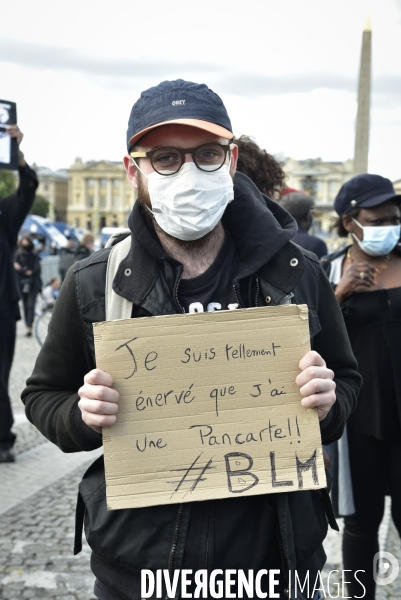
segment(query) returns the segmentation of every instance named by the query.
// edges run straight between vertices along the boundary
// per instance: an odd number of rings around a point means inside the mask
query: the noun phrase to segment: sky
[[[69,167],[78,156],[85,160],[120,160],[126,151],[125,136],[130,110],[142,91],[164,80],[180,78],[206,84],[223,98],[236,135],[249,134],[269,153],[298,160],[318,157],[330,161],[342,161],[353,157],[358,75],[363,27],[369,13],[372,30],[372,83],[369,170],[394,180],[401,179],[401,0],[230,0],[204,1],[180,0],[117,0],[107,2],[88,0],[57,2],[45,0],[16,0],[2,5],[2,35],[0,41],[0,98],[17,102],[18,122],[25,135],[22,147],[28,162],[56,169]]]

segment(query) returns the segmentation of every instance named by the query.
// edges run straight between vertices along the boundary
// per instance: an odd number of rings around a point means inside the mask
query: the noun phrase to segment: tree
[[[34,202],[30,211],[30,214],[32,214],[43,217],[47,217],[49,210],[49,201],[44,198],[41,196],[36,195],[35,198]]]
[[[10,195],[14,192],[16,188],[16,184],[14,176],[12,172],[8,170],[0,170],[0,199],[6,197]]]

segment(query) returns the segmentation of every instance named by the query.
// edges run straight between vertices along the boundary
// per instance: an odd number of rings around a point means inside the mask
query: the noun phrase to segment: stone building
[[[64,169],[54,171],[47,167],[38,166],[34,163],[32,167],[37,173],[39,184],[36,194],[49,202],[49,212],[48,216],[51,221],[58,221],[67,222],[68,189],[68,171]]]
[[[313,196],[317,205],[328,206],[332,207],[334,199],[343,183],[352,177],[353,163],[350,159],[344,162],[328,162],[324,161],[320,158],[315,159],[295,160],[289,157],[284,163],[283,168],[287,176],[286,183],[289,187],[302,190],[309,195]]]
[[[69,180],[68,222],[72,226],[89,229],[97,235],[103,227],[127,227],[127,220],[136,199],[136,192],[128,182],[123,164],[119,161],[117,162],[104,160],[84,162],[78,157],[68,170]]]
[[[353,162],[350,158],[344,162],[336,162],[324,161],[320,158],[301,160],[298,161],[288,157],[283,164],[283,169],[287,175],[286,182],[287,186],[301,191],[313,197],[315,201],[315,228],[328,232],[331,228],[336,216],[333,210],[333,202],[340,188],[344,182],[352,178],[353,174]]]

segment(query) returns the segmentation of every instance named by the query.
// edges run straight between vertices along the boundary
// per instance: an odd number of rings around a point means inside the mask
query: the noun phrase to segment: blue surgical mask
[[[353,233],[352,235],[362,250],[367,254],[371,256],[381,256],[389,254],[396,246],[400,238],[401,225],[377,226],[363,226],[355,219],[352,220],[363,230],[363,239],[359,240]]]

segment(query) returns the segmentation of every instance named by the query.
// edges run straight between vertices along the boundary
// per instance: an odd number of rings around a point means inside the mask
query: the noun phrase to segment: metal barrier
[[[41,265],[41,275],[43,286],[46,286],[49,281],[52,277],[59,277],[59,263],[60,259],[59,255],[53,255],[55,256],[50,256],[42,258],[40,263]]]

